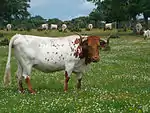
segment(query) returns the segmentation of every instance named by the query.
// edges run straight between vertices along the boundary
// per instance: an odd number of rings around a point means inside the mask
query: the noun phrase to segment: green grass
[[[17,86],[16,82],[15,73],[17,67],[14,55],[12,55],[11,62],[12,79],[12,83],[10,87],[4,88],[2,83],[8,51],[8,47],[0,47],[0,105],[0,113],[69,113],[67,112],[74,113],[150,113],[150,40],[145,40],[140,36],[129,35],[129,33],[120,33],[122,38],[116,39],[111,39],[110,41],[111,51],[100,51],[101,58],[100,62],[91,64],[89,71],[84,74],[82,84],[82,88],[79,92],[75,87],[76,81],[74,74],[71,77],[69,84],[69,89],[67,93],[63,93],[63,82],[64,78],[63,71],[59,72],[46,74],[34,69],[33,69],[31,77],[31,81],[34,88],[38,94],[34,95],[29,94],[26,90],[25,94],[19,94],[17,90]],[[33,34],[43,36],[63,36],[71,34],[70,32],[66,33],[59,33],[55,31],[51,31],[46,34],[43,32],[30,31],[32,32],[19,32],[25,34]],[[89,34],[93,34],[100,35],[105,38],[105,36],[111,33],[110,31],[106,32],[95,30],[93,31],[84,31],[81,33]],[[6,37],[16,33],[14,32],[9,33],[5,32]],[[27,89],[25,82],[23,86]]]

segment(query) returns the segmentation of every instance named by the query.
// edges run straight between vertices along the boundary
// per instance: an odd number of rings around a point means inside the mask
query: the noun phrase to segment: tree
[[[75,26],[78,28],[86,28],[86,27],[88,23],[88,17],[84,16],[80,16],[82,17],[75,18],[70,21],[73,23],[74,27]]]
[[[32,25],[33,28],[37,28],[41,26],[41,24],[46,23],[46,19],[45,19],[42,17],[38,15],[34,17],[31,17],[29,20],[29,21]]]
[[[98,6],[97,7],[96,9],[100,11],[98,12],[102,12],[103,17],[106,22],[112,22],[114,21],[118,23],[122,21],[129,20],[133,19],[134,21],[134,27],[136,23],[136,16],[142,13],[141,1],[143,1],[143,7],[147,9],[143,9],[143,10],[145,17],[148,17],[148,14],[150,14],[149,12],[147,15],[146,11],[150,12],[149,11],[148,9],[150,9],[149,5],[145,6],[144,2],[145,3],[149,4],[147,3],[149,2],[146,2],[150,0],[143,0],[145,1],[141,0],[102,0],[104,1],[98,0],[86,0],[94,3],[96,3],[94,4]],[[118,25],[117,23],[117,27],[118,29]]]
[[[146,30],[148,27],[148,17],[150,17],[150,0],[141,0],[140,2],[142,10],[142,11],[144,18]]]
[[[94,2],[97,7],[96,10],[95,8],[91,14],[91,17],[99,20],[104,20],[107,22],[105,23],[111,22],[115,22],[119,23],[120,21],[125,20],[127,19],[127,15],[125,15],[126,11],[125,8],[125,4],[126,0],[103,0],[105,1],[97,0],[87,0],[90,1]]]
[[[5,22],[11,23],[12,20],[17,19],[24,19],[28,17],[29,17],[30,13],[26,10],[30,7],[29,4],[30,0],[1,0],[0,5],[0,17],[1,21],[3,20]]]
[[[89,14],[88,24],[89,23],[93,24],[96,28],[100,28],[101,24],[101,21],[105,20],[104,19],[103,12],[102,14],[101,10],[95,9]]]
[[[62,22],[62,21],[56,18],[52,18],[54,19],[50,19],[47,21],[49,25],[52,24],[58,24],[56,25],[61,26]]]

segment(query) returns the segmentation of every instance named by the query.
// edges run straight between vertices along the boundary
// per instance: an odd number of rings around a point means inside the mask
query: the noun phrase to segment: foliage
[[[148,0],[102,0],[104,1],[98,0],[87,0],[87,1],[95,3],[95,5],[98,7],[91,13],[95,13],[91,15],[95,17],[97,16],[95,15],[101,15],[101,17],[97,17],[98,19],[102,19],[102,18],[107,22],[114,22],[114,21],[118,22],[128,20],[129,22],[132,18],[134,20],[134,24],[136,24],[136,16],[140,14],[143,14],[144,16],[146,26],[148,26],[148,17],[150,17],[150,1]]]
[[[75,26],[71,28],[70,31],[73,32],[81,32],[82,31],[81,28]]]
[[[0,38],[3,38],[4,36],[4,34],[2,33],[0,33]]]
[[[89,21],[88,22],[89,18],[89,17],[82,16],[82,17],[75,18],[71,20],[71,23],[77,28],[86,28]]]
[[[26,10],[30,7],[29,4],[30,0],[1,0],[0,5],[0,18],[1,22],[2,20],[6,20],[3,22],[7,23],[11,23],[12,20],[19,19],[24,19],[28,17],[30,15],[28,11]]]
[[[144,18],[145,22],[145,26],[147,30],[148,28],[148,17],[150,17],[150,1],[148,0],[141,0],[140,4],[141,4],[142,11]]]
[[[61,29],[62,21],[56,18],[52,18],[54,19],[50,19],[46,22],[50,25],[53,24],[57,24],[59,28],[60,27]]]
[[[7,38],[3,38],[5,39],[0,40],[0,46],[4,46],[9,45],[9,40]]]
[[[40,25],[46,23],[46,19],[45,19],[42,17],[38,15],[34,17],[32,17],[29,19],[29,23],[31,23],[33,28],[38,28],[36,27],[42,26]]]

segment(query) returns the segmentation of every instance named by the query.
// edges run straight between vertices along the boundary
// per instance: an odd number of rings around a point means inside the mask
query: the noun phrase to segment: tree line
[[[99,20],[105,20],[106,22],[110,22],[114,21],[118,23],[122,21],[130,21],[132,20],[135,24],[137,21],[137,16],[141,14],[144,16],[145,25],[144,25],[147,29],[148,27],[148,17],[150,17],[150,0],[87,0],[87,1],[95,3],[95,5],[98,7],[92,11],[91,16],[92,14],[94,18],[97,14],[97,17],[94,19]],[[100,15],[102,16],[99,16]]]
[[[137,20],[137,15],[143,14],[144,18],[144,25],[147,29],[148,27],[148,17],[150,17],[150,0],[102,0],[86,0],[89,2],[93,2],[96,6],[96,8],[87,16],[86,16],[75,18],[71,20],[66,21],[62,21],[56,18],[50,19],[45,19],[39,15],[32,17],[30,13],[28,12],[28,8],[30,8],[30,0],[1,0],[0,3],[0,27],[3,28],[8,23],[12,23],[10,24],[14,25],[14,29],[17,28],[26,28],[24,29],[32,28],[36,28],[40,26],[41,24],[45,23],[52,24],[50,23],[57,24],[58,24],[59,27],[62,23],[66,23],[71,30],[72,27],[81,28],[86,28],[89,23],[91,23],[95,26],[93,27],[99,28],[103,27],[103,25],[102,21],[106,21],[106,23],[111,22],[116,22],[117,24],[117,28],[119,27],[119,23],[123,21],[134,21],[132,22],[136,24]]]

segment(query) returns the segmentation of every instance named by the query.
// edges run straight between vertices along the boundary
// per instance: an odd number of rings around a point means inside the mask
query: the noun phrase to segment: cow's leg
[[[82,73],[76,73],[77,79],[77,89],[81,89],[81,83],[82,77]]]
[[[66,65],[65,74],[64,88],[65,93],[68,89],[68,82],[70,78],[70,76],[72,72],[74,65],[74,63],[69,63]]]
[[[66,70],[65,72],[65,76],[64,89],[65,93],[68,89],[68,82],[70,78],[70,76],[68,76],[68,72]]]
[[[28,87],[28,89],[31,94],[35,94],[35,92],[32,88],[31,82],[30,81],[30,77],[28,75],[25,80],[26,83]]]
[[[35,92],[32,88],[32,86],[30,80],[30,76],[28,76],[32,73],[31,72],[32,65],[28,63],[28,65],[24,65],[23,68],[23,75],[25,79],[25,81],[27,85],[28,89],[31,94],[35,94]]]
[[[22,75],[22,68],[20,64],[19,63],[18,61],[18,67],[16,75],[17,79],[18,86],[19,92],[24,93],[24,91],[22,83],[23,76]]]

